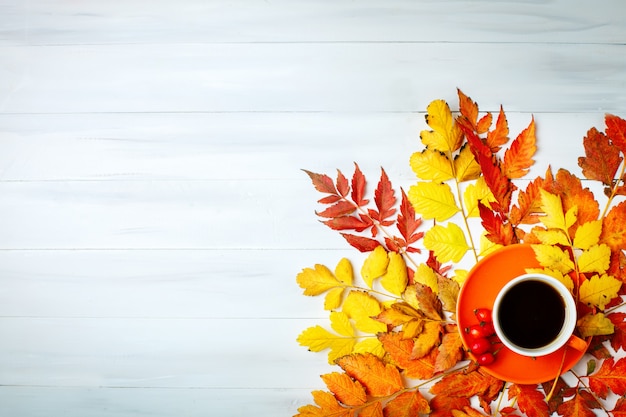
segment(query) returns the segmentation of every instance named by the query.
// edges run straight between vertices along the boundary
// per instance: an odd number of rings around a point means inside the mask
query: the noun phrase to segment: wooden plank
[[[328,314],[322,309],[323,297],[305,297],[296,283],[296,275],[304,268],[320,263],[333,268],[343,256],[351,259],[357,275],[365,256],[349,248],[346,243],[344,250],[277,250],[149,251],[0,251],[0,317],[27,318],[63,317],[68,318],[168,318],[191,319],[235,319],[278,318],[305,319],[314,317],[328,319]]]
[[[75,417],[170,417],[174,416],[197,417],[217,416],[244,417],[252,415],[269,417],[294,415],[298,407],[311,402],[311,394],[309,389],[282,388],[278,389],[199,389],[133,388],[73,387],[28,387],[2,386],[0,390],[0,401],[3,407],[3,412],[11,416],[46,417],[54,416]]]
[[[423,110],[433,98],[456,100],[456,86],[475,96],[479,94],[483,110],[496,110],[505,102],[509,111],[544,112],[618,112],[626,108],[626,98],[622,87],[626,80],[626,45],[568,44],[542,44],[514,45],[497,43],[468,45],[455,43],[340,44],[279,44],[195,44],[101,45],[21,47],[1,47],[0,53],[7,64],[0,73],[4,81],[0,86],[0,113],[178,112],[401,112]],[[487,64],[495,59],[499,65]]]
[[[325,353],[313,354],[297,344],[296,339],[300,332],[320,321],[301,319],[255,319],[231,320],[195,319],[33,318],[0,318],[0,331],[4,337],[0,348],[0,386],[82,387],[173,388],[251,389],[308,388],[320,386],[319,373],[330,370]]]
[[[423,149],[418,132],[428,128],[421,113],[283,113],[117,114],[40,114],[0,115],[0,181],[126,180],[243,180],[304,179],[301,168],[333,175],[338,167],[348,174],[353,171],[352,162],[357,162],[365,172],[377,177],[379,167],[384,167],[391,179],[411,180],[415,178],[408,164],[410,154]],[[550,165],[579,173],[577,158],[583,154],[582,138],[592,126],[604,130],[603,113],[541,113],[535,114],[507,112],[512,140],[535,118],[538,142],[535,174],[541,173]],[[458,108],[458,100],[454,97],[449,103],[454,110]],[[508,103],[505,98],[503,105],[506,112]],[[481,95],[474,98],[480,103]]]
[[[410,42],[505,42],[621,43],[624,39],[623,4],[618,0],[603,1],[602,8],[591,2],[562,0],[547,2],[522,3],[481,1],[465,2],[392,0],[381,3],[374,0],[321,2],[280,0],[269,2],[258,0],[239,1],[234,3],[220,1],[186,0],[183,4],[166,1],[101,2],[94,0],[75,2],[51,2],[36,0],[21,4],[5,0],[0,5],[0,42],[7,44],[66,44],[70,43],[99,44],[107,43],[202,42],[350,42],[358,41],[377,42],[399,41]]]

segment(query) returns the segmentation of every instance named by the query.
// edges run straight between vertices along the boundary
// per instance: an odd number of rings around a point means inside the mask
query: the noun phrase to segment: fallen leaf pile
[[[332,417],[495,416],[594,416],[598,412],[625,417],[626,411],[626,358],[615,360],[615,352],[626,347],[626,313],[619,312],[625,294],[626,204],[626,120],[606,114],[604,132],[592,127],[583,140],[585,155],[578,159],[582,177],[563,169],[548,168],[543,176],[523,182],[533,164],[536,145],[534,118],[512,141],[504,109],[496,115],[479,112],[478,104],[459,90],[459,109],[454,114],[444,100],[435,100],[427,107],[426,128],[419,134],[423,148],[410,156],[410,166],[418,180],[406,190],[394,188],[383,168],[371,196],[366,178],[358,164],[350,176],[338,170],[335,176],[305,171],[321,194],[317,215],[326,226],[339,232],[351,246],[366,254],[357,272],[349,259],[340,259],[334,269],[318,264],[300,271],[296,280],[306,296],[323,296],[323,306],[330,316],[328,322],[305,329],[298,337],[299,344],[315,352],[326,351],[329,363],[338,366],[338,371],[320,376],[328,390],[312,392],[313,402],[298,409],[298,417]],[[568,371],[569,378],[559,377],[534,385],[521,385],[499,380],[483,370],[463,347],[455,315],[457,299],[467,273],[460,262],[469,257],[473,263],[500,247],[520,243],[531,244],[541,268],[530,270],[550,275],[567,285],[580,307],[577,334],[587,340],[587,373]],[[469,233],[479,225],[483,227],[480,236]]]

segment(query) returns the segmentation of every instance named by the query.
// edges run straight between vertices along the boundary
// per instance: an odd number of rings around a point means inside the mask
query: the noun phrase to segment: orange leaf
[[[385,350],[389,355],[392,362],[402,369],[405,376],[409,378],[420,379],[428,379],[432,377],[434,373],[434,366],[437,350],[433,349],[431,353],[419,359],[414,359],[411,357],[414,346],[414,339],[406,339],[402,333],[393,332],[395,333],[383,333],[378,336]]]
[[[318,407],[311,405],[306,405],[298,409],[299,414],[293,417],[354,417],[354,411],[350,409],[345,408],[339,404],[336,398],[331,393],[324,391],[312,391],[313,398]]]
[[[622,358],[615,362],[613,358],[604,360],[600,369],[589,377],[589,386],[594,393],[599,397],[603,399],[607,397],[609,389],[614,393],[620,396],[626,394],[626,358]]]
[[[486,238],[490,240],[491,242],[505,246],[515,243],[515,234],[511,223],[505,223],[502,215],[493,211],[483,204],[479,202],[478,204],[479,212],[481,219],[481,223],[486,232]]]
[[[512,143],[509,149],[505,152],[503,166],[503,173],[509,178],[513,179],[520,178],[527,174],[528,170],[534,163],[533,157],[536,151],[535,123],[533,118],[527,128],[522,131]]]
[[[444,334],[441,344],[438,349],[438,353],[435,364],[435,373],[445,371],[451,368],[459,362],[463,357],[463,346],[459,332],[455,329],[454,331]]]
[[[359,406],[365,403],[367,399],[366,393],[364,387],[359,382],[352,379],[347,375],[343,373],[334,372],[320,376],[329,389],[341,403],[351,406]]]
[[[351,182],[352,188],[352,192],[351,196],[353,201],[360,207],[366,205],[369,201],[366,199],[364,199],[366,180],[362,172],[357,164],[355,162],[355,171],[352,178]]]
[[[428,401],[422,396],[418,390],[414,391],[404,392],[387,403],[384,409],[384,417],[413,417],[422,414],[426,414],[430,412],[430,407]]]
[[[435,395],[443,395],[469,398],[475,395],[484,396],[482,395],[492,396],[494,391],[497,393],[502,389],[504,382],[481,372],[476,370],[468,373],[461,371],[455,372],[444,377],[430,388],[430,392]]]
[[[626,350],[626,313],[620,312],[616,312],[607,315],[607,318],[613,323],[614,327],[614,332],[611,336],[610,341],[612,348],[617,351],[621,348]]]
[[[429,286],[416,282],[416,283],[406,288],[403,297],[408,304],[422,313],[428,318],[435,320],[442,320],[442,305],[439,299]]]
[[[303,170],[311,179],[316,190],[325,193],[331,194],[338,195],[338,191],[337,191],[333,181],[328,175],[322,174],[318,174],[307,170]]]
[[[610,139],[604,133],[600,132],[595,128],[591,128],[587,133],[583,140],[586,157],[578,157],[578,163],[582,170],[583,175],[588,179],[597,180],[608,186],[611,185],[622,159],[619,149],[611,143]]]
[[[559,415],[568,416],[595,417],[596,413],[591,410],[594,408],[600,408],[600,405],[593,395],[587,391],[581,390],[580,389],[574,397],[564,402],[557,409]]]
[[[626,417],[626,398],[622,397],[616,402],[615,406],[611,412],[612,416],[615,417]]]
[[[455,397],[448,395],[437,395],[431,399],[430,404],[432,411],[429,417],[448,417],[452,415],[452,410],[461,410],[465,407],[471,404],[469,398],[465,397]]]
[[[496,125],[494,130],[488,132],[486,141],[486,145],[490,148],[491,152],[495,153],[499,151],[502,145],[506,144],[509,139],[508,134],[509,136],[508,121],[501,105],[498,117],[496,121]]]
[[[522,385],[514,384],[509,389],[509,400],[516,396],[518,408],[529,417],[549,417],[550,415],[549,408],[543,393],[538,391],[536,385]]]
[[[614,115],[607,114],[605,115],[606,133],[612,142],[622,153],[626,154],[626,120]]]
[[[626,215],[626,201],[623,201],[616,206],[612,208],[603,220],[602,232],[600,238],[600,242],[608,245],[613,251],[620,250],[626,247],[626,228],[624,228],[623,220]]]
[[[358,415],[360,417],[383,417],[383,412],[382,405],[380,401],[377,401],[373,402],[367,406],[361,409]]]
[[[511,207],[510,220],[513,225],[526,224],[534,224],[540,221],[538,214],[541,213],[541,195],[540,190],[542,187],[544,181],[542,177],[537,177],[536,179],[529,183],[525,190],[520,190],[517,198],[518,206]]]
[[[377,357],[371,354],[355,354],[342,357],[337,362],[340,367],[350,376],[360,382],[366,389],[369,395],[376,397],[388,396],[404,388],[404,384],[399,371],[395,366],[385,363]]]

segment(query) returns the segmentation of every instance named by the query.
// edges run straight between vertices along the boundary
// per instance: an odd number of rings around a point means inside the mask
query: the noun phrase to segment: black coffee
[[[501,301],[498,317],[502,331],[511,342],[521,347],[530,349],[543,347],[553,341],[558,335],[564,323],[565,317],[565,304],[560,294],[551,286],[541,281],[529,280],[520,283],[510,288]]]

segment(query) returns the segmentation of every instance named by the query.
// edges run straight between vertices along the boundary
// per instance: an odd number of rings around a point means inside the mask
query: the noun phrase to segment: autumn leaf
[[[574,239],[573,243],[575,247],[585,250],[590,248],[590,247],[599,243],[600,235],[602,231],[602,220],[593,220],[595,221],[590,221],[583,224],[576,230]]]
[[[341,233],[341,235],[351,246],[355,248],[361,252],[370,252],[380,246],[380,242],[377,240],[361,236],[345,233]]]
[[[427,148],[420,152],[415,152],[410,159],[410,166],[417,177],[423,180],[430,180],[438,182],[443,182],[454,178],[453,166],[447,156],[439,151],[438,151]]]
[[[435,396],[431,399],[430,404],[432,411],[429,417],[447,417],[451,416],[453,410],[461,410],[465,407],[471,405],[469,398],[465,397],[457,397],[444,394]]]
[[[400,332],[395,332],[391,333],[381,333],[378,337],[393,363],[403,370],[403,374],[408,378],[425,379],[431,378],[434,373],[434,369],[437,350],[433,349],[430,353],[423,357],[417,359],[412,357],[415,343],[412,338],[406,338],[404,334]]]
[[[389,260],[386,272],[382,277],[380,282],[383,287],[384,288],[391,293],[399,296],[403,293],[408,283],[408,276],[406,264],[402,255],[394,252],[389,252],[388,255]]]
[[[559,271],[564,274],[568,273],[573,270],[575,266],[569,255],[563,250],[556,246],[540,244],[533,244],[531,246],[535,254],[537,260],[543,267]]]
[[[445,221],[460,211],[456,203],[455,198],[448,183],[420,182],[415,185],[411,186],[409,190],[408,197],[416,212],[426,219],[434,219],[437,221]]]
[[[387,403],[384,409],[384,413],[385,417],[413,417],[422,414],[426,414],[430,412],[430,407],[427,399],[422,396],[418,390],[414,390],[412,391],[404,392],[394,398]]]
[[[536,385],[526,385],[514,384],[509,389],[508,399],[516,398],[519,409],[529,417],[549,417],[550,414],[548,405],[546,401],[543,393],[538,391]]]
[[[483,177],[480,177],[475,183],[468,185],[463,194],[463,199],[467,218],[468,217],[479,217],[480,213],[478,208],[479,202],[486,206],[491,202],[495,200]]]
[[[447,226],[436,225],[426,232],[424,238],[424,246],[429,250],[433,251],[438,261],[442,263],[449,262],[459,262],[470,248],[466,241],[465,234],[461,228],[454,223],[448,223]]]
[[[600,398],[604,399],[608,396],[609,390],[618,395],[623,396],[626,392],[626,358],[621,358],[616,363],[612,357],[608,359],[604,360],[600,369],[592,375],[588,377],[588,384],[592,391]]]
[[[355,337],[349,336],[344,336],[335,334],[330,332],[318,325],[305,330],[298,336],[297,341],[302,346],[308,347],[310,351],[317,352],[327,349],[331,349],[328,355],[328,361],[332,364],[338,358],[351,353],[356,343]]]
[[[316,264],[313,268],[305,268],[297,275],[296,280],[300,287],[304,289],[304,295],[311,296],[317,296],[333,288],[344,286],[325,265]]]
[[[481,171],[480,165],[476,161],[470,147],[464,144],[459,153],[455,158],[453,163],[454,167],[454,175],[458,182],[463,182],[476,179],[480,177]]]
[[[501,105],[496,124],[494,129],[488,132],[486,140],[486,144],[492,152],[496,153],[500,150],[501,146],[507,143],[509,139],[508,134],[509,136],[508,122],[505,113]]]
[[[463,358],[463,346],[460,335],[458,331],[454,331],[443,335],[441,344],[438,349],[439,350],[435,364],[435,373],[446,371],[458,363]]]
[[[355,321],[355,327],[363,332],[375,334],[386,331],[386,325],[372,318],[380,314],[382,310],[379,301],[369,294],[361,291],[352,290],[347,296],[343,304],[342,311]]]
[[[615,351],[622,349],[626,349],[626,313],[620,312],[615,312],[608,315],[607,318],[610,320],[614,327],[614,332],[612,336],[610,341],[611,345]]]
[[[592,336],[609,335],[614,333],[614,325],[610,320],[601,313],[593,314],[591,313],[584,316],[578,320],[577,325],[581,337],[586,338]]]
[[[348,375],[361,383],[366,389],[368,394],[375,397],[389,396],[403,389],[404,385],[399,370],[394,366],[390,364],[385,364],[382,360],[375,356],[370,354],[354,354],[340,358],[337,363]]]
[[[417,232],[418,227],[422,224],[422,220],[417,217],[415,211],[403,189],[401,191],[402,197],[400,207],[400,211],[397,220],[397,228],[404,240],[404,244],[408,246],[416,242],[423,237],[423,232]],[[412,248],[408,248],[409,251]],[[417,248],[416,251],[420,251]]]
[[[591,128],[587,133],[583,140],[584,147],[586,156],[578,158],[578,163],[582,170],[583,175],[588,179],[597,180],[608,186],[611,185],[622,159],[619,148],[613,146],[609,138],[604,133],[600,132],[595,128]]]
[[[606,130],[606,135],[611,139],[611,143],[616,147],[623,153],[626,154],[626,120],[623,119],[615,115],[610,114],[606,114],[605,117]]]
[[[559,271],[548,268],[526,268],[525,271],[527,273],[535,273],[544,274],[553,277],[559,281],[567,288],[572,292],[574,288],[574,283],[572,279],[569,275],[561,273]]]
[[[395,191],[394,191],[391,183],[384,169],[381,169],[381,177],[375,191],[374,200],[376,206],[378,210],[368,210],[369,216],[383,226],[389,226],[395,222],[388,220],[396,211],[394,207],[396,203]]]
[[[595,272],[601,274],[606,272],[610,264],[611,252],[610,248],[604,244],[591,246],[589,249],[583,251],[578,258],[577,261],[579,272],[584,273],[590,273]]]
[[[368,287],[372,288],[374,280],[381,277],[386,273],[389,262],[389,258],[386,250],[381,246],[377,246],[368,256],[365,260],[361,269],[361,275]]]
[[[564,230],[558,229],[553,229],[551,230],[533,230],[532,233],[540,240],[542,244],[547,245],[554,245],[571,246],[569,239]]]
[[[334,395],[326,391],[317,390],[312,392],[313,399],[318,406],[308,405],[298,408],[299,414],[293,417],[353,417],[354,413],[352,409],[345,408],[338,402]]]
[[[521,132],[512,143],[510,147],[505,151],[503,162],[503,172],[507,177],[512,179],[521,178],[528,173],[529,168],[534,164],[533,156],[536,150],[535,123],[533,118],[528,127]]]
[[[558,407],[557,411],[559,415],[568,416],[591,417],[595,417],[596,413],[591,410],[593,409],[600,408],[600,404],[590,392],[579,389],[574,397],[564,402]]]
[[[345,289],[341,287],[337,287],[328,291],[325,297],[324,304],[324,309],[329,311],[339,308],[342,302]]]
[[[600,237],[600,241],[607,244],[613,251],[626,249],[626,229],[624,226],[624,220],[626,217],[626,201],[622,201],[611,209],[603,220],[602,232]]]
[[[361,409],[358,415],[360,417],[383,417],[383,412],[382,405],[380,401],[373,401],[375,402],[371,402],[368,406],[361,408]]]
[[[542,177],[537,177],[536,179],[529,183],[525,190],[520,190],[517,197],[517,205],[512,206],[509,218],[514,225],[523,224],[534,224],[540,221],[539,220],[538,214],[542,213],[541,206],[541,190],[544,181]]]
[[[355,163],[355,170],[352,178],[351,183],[352,188],[351,197],[355,204],[360,207],[364,206],[370,202],[364,198],[365,194],[366,180],[359,166]]]
[[[442,328],[441,324],[437,322],[429,321],[423,325],[423,331],[414,338],[414,346],[411,354],[411,358],[418,359],[427,355],[433,348],[439,344]]]
[[[613,417],[626,417],[626,398],[623,397],[618,399],[611,413]]]
[[[546,216],[541,218],[541,222],[549,229],[552,228],[567,231],[569,226],[567,224],[566,217],[564,213],[561,198],[557,195],[552,194],[544,190],[540,190],[542,201],[541,207]]]
[[[386,353],[382,345],[378,339],[374,337],[365,337],[358,341],[354,347],[353,353],[367,354],[371,354],[378,357],[382,359],[386,354]]]
[[[430,392],[434,395],[445,395],[453,397],[462,397],[469,398],[476,395],[481,396],[486,395],[490,396],[500,391],[504,385],[504,382],[487,374],[477,371],[466,373],[459,371],[445,376],[430,388]]]
[[[365,404],[367,397],[364,387],[359,382],[352,379],[345,373],[332,372],[332,373],[320,376],[328,388],[334,395],[337,400],[346,405],[351,406],[359,406]]]
[[[579,290],[580,302],[584,303],[591,306],[592,305],[602,309],[614,298],[618,296],[617,295],[622,283],[610,275],[604,274],[602,275],[595,275],[581,284]]]
[[[458,295],[460,291],[460,286],[458,282],[452,279],[443,276],[438,274],[437,277],[438,292],[437,293],[438,297],[442,303],[443,309],[447,311],[453,312],[457,311],[456,310]]]
[[[421,142],[427,147],[442,152],[454,152],[461,146],[462,134],[460,130],[457,126],[453,118],[448,104],[443,100],[434,100],[427,106],[426,122],[432,130],[428,131],[425,130],[420,133]]]
[[[504,216],[500,213],[495,212],[480,202],[478,206],[481,220],[481,224],[484,228],[486,238],[495,244],[505,246],[515,243],[517,238],[511,223],[507,222]]]
[[[590,221],[597,220],[599,216],[599,205],[595,198],[594,194],[587,188],[583,188],[581,180],[565,169],[559,169],[556,174],[556,178],[552,178],[548,171],[543,182],[543,187],[550,193],[560,196],[562,202],[563,210],[566,213],[573,209],[574,206],[577,207],[577,224],[583,224]]]
[[[425,264],[423,263],[418,265],[413,277],[413,281],[430,287],[433,292],[437,293],[439,289],[438,282],[437,274],[432,268]]]
[[[442,307],[441,302],[431,288],[425,285],[419,283],[415,283],[412,285],[408,286],[402,296],[405,301],[413,308],[420,311],[426,317],[433,320],[442,320]]]

